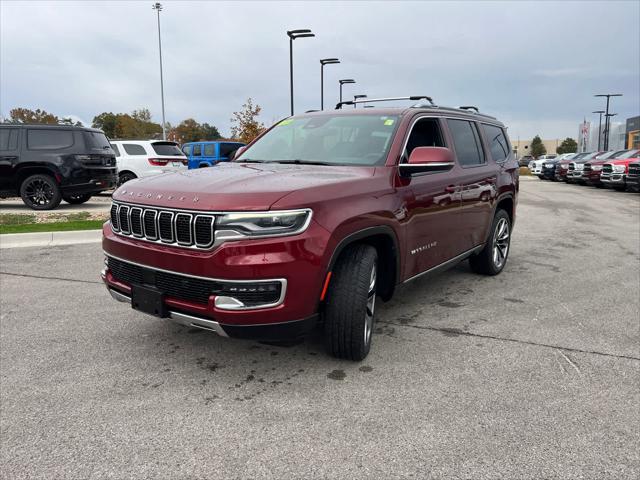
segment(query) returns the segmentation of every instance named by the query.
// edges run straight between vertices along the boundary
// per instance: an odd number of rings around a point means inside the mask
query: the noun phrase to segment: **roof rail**
[[[478,107],[468,105],[470,106],[462,106],[458,107],[459,109],[468,110],[473,110],[477,113],[480,113]]]
[[[336,106],[336,109],[341,109],[343,105],[353,105],[363,103],[368,103],[388,101],[407,100],[415,101],[418,100],[427,100],[431,106],[435,107],[436,106],[431,97],[427,96],[408,96],[406,97],[399,97],[377,98],[372,99],[352,100],[339,102]]]

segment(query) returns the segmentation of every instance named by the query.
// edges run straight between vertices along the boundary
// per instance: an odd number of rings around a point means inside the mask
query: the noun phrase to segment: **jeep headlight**
[[[616,173],[624,173],[625,171],[625,165],[613,165],[613,172]]]
[[[243,237],[263,237],[289,235],[293,235],[305,231],[309,224],[312,216],[312,211],[308,209],[299,210],[264,212],[258,212],[226,213],[216,218],[216,234],[221,233],[223,231]],[[231,236],[225,234],[224,237]]]

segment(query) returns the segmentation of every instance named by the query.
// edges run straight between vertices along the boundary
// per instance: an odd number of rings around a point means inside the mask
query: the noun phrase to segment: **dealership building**
[[[626,148],[640,149],[640,116],[636,116],[626,120],[625,129],[626,144]]]

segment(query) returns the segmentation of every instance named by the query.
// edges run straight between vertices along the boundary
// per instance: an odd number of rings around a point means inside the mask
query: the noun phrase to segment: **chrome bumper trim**
[[[176,323],[191,327],[193,327],[214,332],[220,336],[224,337],[228,337],[227,334],[218,322],[211,320],[174,311],[168,311],[168,319]],[[131,297],[108,287],[109,292],[114,299],[120,302],[131,304]]]

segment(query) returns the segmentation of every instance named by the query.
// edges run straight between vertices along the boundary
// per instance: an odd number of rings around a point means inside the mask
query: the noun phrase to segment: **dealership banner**
[[[586,122],[586,118],[581,125],[580,123],[579,129],[578,142],[578,152],[586,152],[588,147],[589,138],[590,130],[590,122]]]

